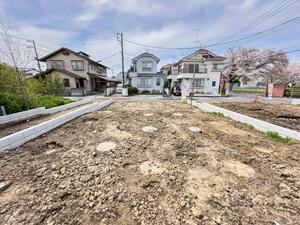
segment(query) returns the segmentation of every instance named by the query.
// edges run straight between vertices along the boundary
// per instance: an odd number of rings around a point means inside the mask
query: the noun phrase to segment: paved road
[[[157,100],[181,100],[181,97],[173,96],[165,97],[161,95],[139,95],[124,97],[120,94],[114,94],[114,95],[107,97],[102,96],[98,96],[97,99],[104,99],[111,98],[115,100],[124,101],[138,101]],[[211,97],[209,96],[197,97],[192,98],[198,102],[249,102],[255,99],[255,95],[235,94],[229,97]],[[266,97],[258,96],[258,101],[266,103],[277,104],[290,104],[290,99],[288,98],[268,98]]]

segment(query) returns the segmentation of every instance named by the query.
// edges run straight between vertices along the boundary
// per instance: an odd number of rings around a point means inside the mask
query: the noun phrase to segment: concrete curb
[[[292,105],[299,105],[300,103],[300,99],[292,99],[291,102]]]
[[[18,147],[27,142],[60,126],[84,114],[96,111],[100,109],[113,103],[113,99],[110,99],[103,102],[98,103],[98,102],[95,103],[84,107],[61,116],[42,123],[37,125],[18,132],[5,137],[0,139],[0,151],[11,149]]]
[[[0,116],[0,124],[4,124],[6,123],[13,122],[21,120],[23,120],[43,114],[45,111],[45,107],[39,107],[41,108],[37,108],[29,110],[16,113],[3,116]]]
[[[280,135],[284,137],[288,137],[293,139],[300,140],[300,132],[299,132],[289,129],[276,125],[257,119],[238,113],[219,107],[206,103],[199,103],[194,101],[193,100],[192,105],[204,111],[209,112],[218,112],[222,113],[226,116],[230,117],[232,119],[240,122],[249,124],[253,126],[258,130],[265,132],[270,131],[276,132]],[[187,100],[188,103],[191,104],[191,100]]]
[[[62,111],[78,106],[90,103],[95,101],[96,99],[96,97],[91,97],[89,98],[71,103],[65,105],[54,107],[49,109],[45,109],[45,107],[42,107],[17,113],[12,114],[3,116],[0,116],[0,124],[3,124],[12,122],[16,122],[21,120],[25,120],[39,115],[50,114],[56,113]]]

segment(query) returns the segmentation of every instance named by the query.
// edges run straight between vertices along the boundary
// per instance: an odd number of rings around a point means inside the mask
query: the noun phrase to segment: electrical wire
[[[276,25],[273,26],[269,28],[252,34],[239,38],[231,40],[220,42],[219,42],[204,46],[201,47],[206,48],[215,47],[218,46],[225,45],[249,39],[266,33],[274,30],[278,28],[281,28],[290,24],[291,23],[299,23],[300,21],[300,16],[298,16],[293,18]],[[179,50],[194,49],[198,49],[198,46],[188,47],[167,47],[151,45],[146,44],[132,41],[127,39],[122,39],[126,42],[137,45],[145,47],[153,48],[157,49],[172,50]]]
[[[120,54],[122,53],[118,52],[116,53],[115,53],[102,59],[96,62],[101,62],[108,59]]]
[[[250,22],[250,23],[243,27],[238,31],[240,33],[249,30],[251,27],[256,26],[279,14],[297,2],[299,0],[295,0],[291,2],[283,1],[282,1],[278,4],[254,20]]]

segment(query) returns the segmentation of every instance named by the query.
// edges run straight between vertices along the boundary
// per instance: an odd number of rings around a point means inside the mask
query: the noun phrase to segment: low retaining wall
[[[88,98],[74,102],[68,104],[55,107],[44,110],[46,111],[42,113],[45,114],[51,114],[66,110],[74,107],[90,103],[96,100],[96,97],[90,97]]]
[[[17,113],[7,115],[3,116],[0,116],[0,124],[3,124],[11,122],[20,121],[18,120],[23,120],[34,117],[38,115],[44,114],[42,113],[45,112],[45,107],[39,107],[41,108],[37,108],[30,110],[24,111]]]
[[[12,122],[16,122],[21,120],[25,120],[30,118],[45,114],[51,114],[66,110],[74,107],[90,103],[96,100],[96,97],[91,97],[86,99],[85,99],[71,103],[64,105],[51,108],[47,109],[44,108],[46,107],[42,107],[17,113],[12,114],[3,116],[0,116],[0,124],[3,124]]]
[[[103,102],[98,103],[98,102],[88,106],[84,107],[61,116],[50,120],[32,127],[26,129],[10,135],[0,139],[0,151],[16,148],[16,147],[20,146],[25,143],[60,126],[67,122],[72,120],[84,114],[96,111],[104,107],[109,105],[113,102],[112,99],[110,99]]]
[[[299,105],[300,103],[300,99],[292,99],[291,102],[292,105]]]
[[[235,120],[240,122],[249,124],[253,126],[258,130],[265,132],[269,131],[278,132],[278,134],[282,136],[287,137],[298,140],[300,140],[300,132],[299,132],[292,130],[276,125],[267,122],[254,118],[238,113],[219,107],[206,103],[199,103],[194,101],[193,100],[192,105],[200,109],[207,112],[219,112],[224,114],[224,115],[229,117]],[[189,105],[191,102],[189,99],[188,101]]]

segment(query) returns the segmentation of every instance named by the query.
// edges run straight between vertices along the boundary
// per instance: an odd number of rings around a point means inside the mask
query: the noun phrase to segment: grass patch
[[[225,117],[223,113],[217,112],[208,112],[208,114],[215,116],[221,117]]]
[[[250,130],[253,130],[254,128],[254,126],[250,124],[246,123],[241,123],[243,126]]]
[[[67,104],[72,102],[74,101],[60,96],[42,95],[44,96],[40,96],[35,99],[33,104],[34,104],[35,107],[41,107],[50,108]]]
[[[280,142],[285,143],[291,144],[292,142],[292,140],[291,139],[287,137],[283,137],[278,134],[278,132],[268,131],[266,132],[266,136],[272,139]]]
[[[288,87],[290,88],[286,88],[284,94],[284,96],[289,97],[292,95],[293,98],[300,98],[300,87]]]
[[[264,95],[265,91],[265,89],[263,89],[257,88],[259,89],[253,88],[233,88],[233,92],[235,93],[239,93],[252,94]]]

